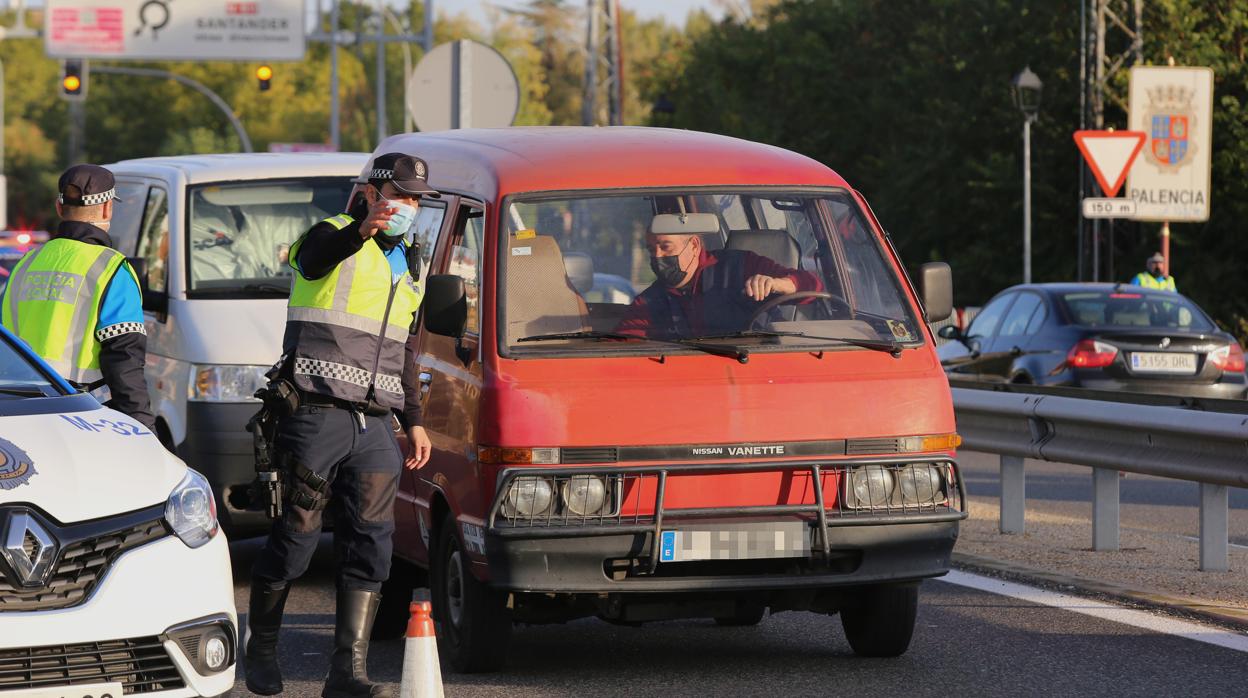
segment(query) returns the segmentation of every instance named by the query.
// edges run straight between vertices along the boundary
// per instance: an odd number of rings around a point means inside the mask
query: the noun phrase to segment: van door
[[[395,507],[396,520],[395,543],[395,554],[412,561],[419,562],[424,560],[426,529],[422,527],[423,520],[417,518],[417,494],[420,486],[416,472],[403,469]],[[431,268],[436,264],[439,241],[447,237],[442,231],[450,226],[446,214],[449,201],[426,201],[422,202],[411,228],[409,244],[418,247],[420,268],[417,279],[422,288]],[[410,335],[408,342],[408,362],[419,356],[424,334],[418,331]],[[421,371],[417,366],[405,367],[405,371],[414,377]],[[428,500],[426,496],[418,505],[427,508]],[[415,327],[420,328],[419,313]]]
[[[171,452],[175,444],[170,424],[181,424],[184,420],[181,407],[180,375],[182,371],[171,357],[172,333],[167,312],[169,273],[169,195],[164,183],[151,183],[144,201],[136,247],[131,255],[142,259],[146,267],[140,281],[142,286],[145,327],[147,334],[147,363],[145,373],[153,412],[157,418],[157,435]]]
[[[483,526],[479,490],[471,485],[479,476],[476,454],[479,405],[483,378],[480,338],[481,332],[480,290],[482,286],[482,270],[484,235],[484,207],[474,202],[451,201],[456,213],[448,231],[449,235],[438,265],[431,273],[454,274],[464,279],[467,298],[466,335],[460,340],[423,332],[418,362],[422,386],[424,423],[433,447],[430,463],[419,472],[418,511],[422,517],[430,516],[430,506],[436,490],[449,498],[453,510]],[[480,538],[466,535],[465,542],[469,553],[484,553],[483,546],[472,547]],[[431,531],[441,522],[422,519],[423,531]]]

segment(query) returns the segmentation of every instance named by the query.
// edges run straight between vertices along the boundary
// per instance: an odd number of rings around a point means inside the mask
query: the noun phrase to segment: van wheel
[[[714,619],[717,625],[725,627],[757,626],[766,614],[766,607],[762,602],[746,601],[741,601],[736,604],[735,612],[726,616],[716,616]]]
[[[372,640],[393,640],[404,636],[410,615],[410,605],[415,588],[427,584],[427,576],[423,570],[404,560],[393,558],[390,575],[381,588],[381,599],[372,631],[370,636]]]
[[[452,515],[446,514],[438,533],[438,542],[430,573],[433,617],[438,623],[438,635],[441,652],[455,670],[462,673],[473,673],[499,670],[505,663],[512,627],[511,615],[507,607],[507,594],[490,588],[475,578],[468,567],[470,563],[457,534],[456,523]]]
[[[883,584],[863,588],[850,599],[849,603],[841,612],[842,623],[847,640],[856,654],[867,657],[896,657],[906,652],[912,637],[917,614],[918,588],[917,584]]]

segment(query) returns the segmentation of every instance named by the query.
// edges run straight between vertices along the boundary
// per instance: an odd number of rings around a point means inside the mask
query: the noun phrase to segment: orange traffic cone
[[[402,669],[400,698],[444,698],[434,625],[431,616],[431,607],[429,602],[415,602],[410,605],[411,617],[407,627],[405,652]]]

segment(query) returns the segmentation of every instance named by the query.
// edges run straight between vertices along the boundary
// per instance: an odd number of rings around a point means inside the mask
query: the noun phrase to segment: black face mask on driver
[[[685,248],[675,255],[650,258],[650,265],[658,280],[668,287],[673,288],[680,284],[685,278],[685,270],[681,268],[679,258],[691,243],[687,242]]]

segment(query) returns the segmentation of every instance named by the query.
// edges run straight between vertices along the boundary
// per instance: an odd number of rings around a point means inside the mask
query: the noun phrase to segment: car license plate
[[[1187,353],[1134,352],[1129,355],[1132,372],[1141,373],[1196,374],[1196,354]]]
[[[808,525],[798,522],[778,522],[768,525],[744,527],[731,525],[661,531],[660,543],[660,562],[680,562],[706,560],[726,560],[806,557],[810,555],[811,533]]]
[[[33,688],[11,691],[0,691],[0,698],[123,698],[123,687],[121,683],[113,682],[114,683],[78,684],[70,686]]]

